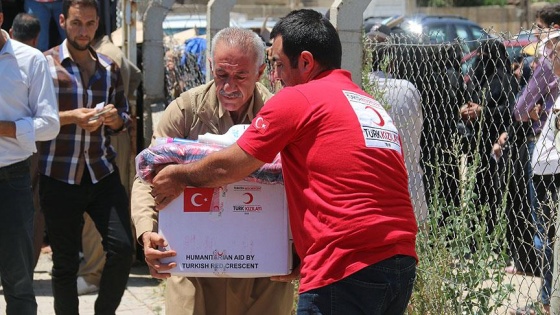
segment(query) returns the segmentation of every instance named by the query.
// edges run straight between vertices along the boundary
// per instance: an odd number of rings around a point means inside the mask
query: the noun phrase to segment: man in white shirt
[[[423,118],[422,106],[420,93],[414,84],[406,79],[401,73],[386,73],[382,71],[375,71],[370,74],[370,82],[375,85],[381,94],[377,100],[388,109],[388,113],[392,118],[395,125],[401,133],[401,139],[403,148],[405,164],[409,178],[409,182],[408,186],[417,221],[420,225],[427,220],[428,210],[423,179],[423,172],[420,161],[421,157],[421,153],[420,138],[422,130]]]
[[[46,59],[40,51],[24,44],[11,40],[6,32],[0,33],[0,72],[3,78],[0,88],[0,167],[0,199],[2,203],[0,209],[0,277],[7,306],[6,314],[37,314],[37,306],[33,289],[33,271],[34,265],[33,242],[33,220],[34,210],[31,186],[29,157],[36,151],[35,141],[44,141],[52,139],[58,134],[60,127],[56,97],[52,80],[48,75],[48,65]],[[3,21],[2,5],[0,1],[0,26]]]

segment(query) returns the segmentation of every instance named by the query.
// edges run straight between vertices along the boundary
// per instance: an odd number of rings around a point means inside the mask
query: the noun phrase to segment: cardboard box
[[[187,187],[183,193],[159,213],[159,232],[168,241],[169,247],[177,252],[177,256],[163,262],[175,261],[178,265],[169,272],[176,275],[202,277],[228,277],[241,278],[264,277],[289,274],[292,267],[291,242],[289,230],[288,213],[284,185],[278,184],[271,185],[245,181],[241,181],[218,189]]]

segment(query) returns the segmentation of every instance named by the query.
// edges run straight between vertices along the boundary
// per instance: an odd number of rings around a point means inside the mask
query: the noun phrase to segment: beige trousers
[[[165,303],[166,315],[290,315],[293,307],[294,299],[294,286],[290,283],[270,281],[269,278],[191,278],[172,276],[167,279],[165,294],[166,299]]]

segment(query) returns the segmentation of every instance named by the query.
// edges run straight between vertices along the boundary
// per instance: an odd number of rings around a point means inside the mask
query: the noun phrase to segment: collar
[[[60,58],[60,62],[61,62],[66,59],[68,59],[75,63],[75,62],[67,47],[68,43],[66,38],[60,46],[60,52],[59,50]],[[92,59],[96,61],[96,63],[98,62],[98,58],[97,54],[94,49],[90,46],[88,46],[88,50]]]

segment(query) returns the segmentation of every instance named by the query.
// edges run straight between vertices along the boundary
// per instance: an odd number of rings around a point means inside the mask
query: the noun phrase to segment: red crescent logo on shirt
[[[268,121],[267,121],[261,116],[260,116],[255,119],[254,124],[255,128],[262,134],[268,129],[269,125]]]
[[[364,108],[369,109],[370,109],[374,112],[378,119],[376,119],[380,122],[378,122],[374,119],[372,119],[372,123],[381,127],[384,126],[385,122],[380,113],[375,109],[371,106],[367,106]]]

